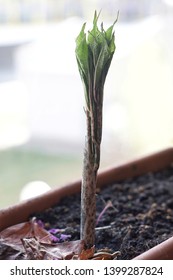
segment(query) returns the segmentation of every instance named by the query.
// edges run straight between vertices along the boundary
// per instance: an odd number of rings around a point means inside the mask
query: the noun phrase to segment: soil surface
[[[113,252],[118,251],[122,252],[117,259],[129,260],[170,237],[173,235],[173,167],[154,174],[150,173],[144,176],[116,183],[98,191],[96,196],[97,204],[97,219],[109,201],[112,203],[101,216],[96,226],[96,249],[110,248]],[[63,199],[59,204],[51,208],[40,214],[36,215],[37,219],[40,219],[44,222],[47,229],[53,228],[64,229],[64,233],[72,236],[69,240],[76,240],[80,238],[79,232],[80,226],[80,195],[78,194]]]

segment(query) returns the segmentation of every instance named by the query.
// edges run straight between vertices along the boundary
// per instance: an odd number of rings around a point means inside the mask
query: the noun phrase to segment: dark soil
[[[97,202],[97,218],[109,200],[112,202],[113,207],[109,207],[102,216],[96,227],[96,249],[102,249],[106,247],[113,251],[120,251],[121,253],[118,259],[128,260],[133,258],[143,252],[172,236],[173,234],[173,168],[171,167],[168,169],[154,174],[150,173],[144,176],[116,183],[105,188],[98,192],[96,196]],[[80,194],[64,198],[57,206],[37,215],[37,218],[42,220],[48,229],[53,228],[57,228],[64,229],[64,233],[72,235],[71,236],[70,240],[75,240],[80,238],[79,234],[80,224]]]

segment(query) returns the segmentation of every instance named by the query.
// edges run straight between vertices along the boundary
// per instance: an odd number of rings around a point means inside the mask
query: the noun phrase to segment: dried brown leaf
[[[44,229],[37,224],[34,220],[28,222],[19,224],[8,228],[0,233],[0,259],[30,259],[34,260],[53,259],[61,259],[59,260],[68,259],[73,259],[74,256],[79,256],[84,248],[84,242],[80,240],[54,244],[52,241],[52,235]]]
[[[73,257],[80,254],[83,249],[84,245],[83,241],[79,241],[81,240],[67,242],[56,244],[43,244],[35,239],[34,238],[31,238],[27,239],[23,239],[22,242],[26,252],[26,258],[31,260],[68,260],[73,259]]]
[[[87,260],[92,258],[94,254],[95,250],[95,246],[92,247],[88,249],[84,250],[83,249],[79,256],[79,259],[82,260]]]
[[[37,224],[35,220],[31,220],[31,221],[25,223],[21,223],[10,227],[4,230],[0,233],[0,238],[5,241],[9,243],[17,244],[21,244],[21,239],[26,238],[35,238],[43,243],[47,243],[51,244],[52,242],[52,235],[44,229]]]
[[[7,260],[5,259],[12,260],[16,260],[23,259],[24,251],[22,247],[22,246],[11,244],[5,243],[5,242],[1,240],[0,243],[0,260]]]

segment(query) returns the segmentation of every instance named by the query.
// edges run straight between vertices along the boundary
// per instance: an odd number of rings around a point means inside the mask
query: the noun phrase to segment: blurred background
[[[85,20],[88,24],[86,30],[91,26],[94,10],[101,11],[100,20],[104,22],[105,27],[111,25],[116,18],[119,10],[119,18],[115,28],[116,50],[105,85],[103,135],[101,158],[101,170],[110,166],[120,164],[127,161],[172,145],[173,141],[173,112],[172,108],[173,96],[173,1],[168,0],[36,0],[0,0],[0,208],[10,205],[19,201],[23,189],[28,182],[42,181],[52,188],[72,181],[81,178],[85,129],[84,99],[83,90],[75,59],[75,40]],[[32,193],[40,187],[37,183],[32,189]]]

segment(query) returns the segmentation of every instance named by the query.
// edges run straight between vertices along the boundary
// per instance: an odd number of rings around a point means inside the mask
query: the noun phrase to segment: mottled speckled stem
[[[93,246],[95,241],[95,225],[96,219],[95,215],[96,211],[96,202],[95,198],[96,182],[96,173],[94,170],[94,164],[93,160],[90,160],[90,156],[88,153],[88,140],[86,140],[85,150],[84,155],[83,174],[81,192],[81,239],[84,240],[86,249],[87,248],[89,248]]]
[[[99,128],[99,135],[98,132],[98,123],[100,129],[102,125],[101,123],[102,121],[102,111],[99,106],[98,111],[94,110],[95,115],[92,111],[86,111],[87,123],[87,134],[85,144],[84,156],[83,169],[82,183],[81,190],[81,239],[84,240],[86,249],[93,246],[95,242],[95,230],[96,216],[95,218],[96,210],[96,198],[95,200],[96,190],[97,172],[99,167],[100,161],[100,154],[101,132]]]

